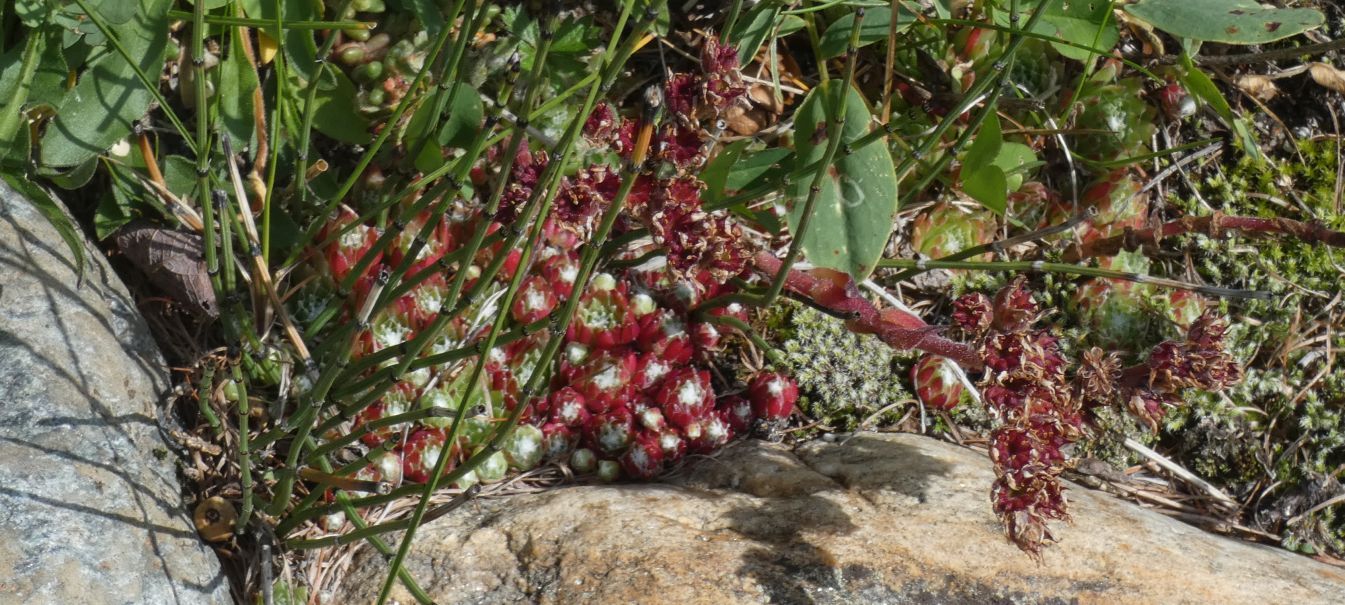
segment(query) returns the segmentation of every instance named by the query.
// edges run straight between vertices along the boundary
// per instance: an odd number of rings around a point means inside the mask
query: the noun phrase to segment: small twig
[[[1334,50],[1345,49],[1345,38],[1321,43],[1302,46],[1298,47],[1232,55],[1214,56],[1197,56],[1192,59],[1197,65],[1206,66],[1264,63],[1284,59],[1291,59],[1306,55],[1314,55],[1323,54]],[[1180,60],[1180,55],[1166,55],[1156,60],[1160,64],[1172,65]]]
[[[1320,243],[1334,247],[1345,247],[1345,232],[1333,231],[1318,223],[1311,223],[1285,218],[1271,218],[1232,216],[1217,212],[1211,215],[1196,217],[1184,217],[1153,228],[1139,229],[1127,228],[1123,234],[1074,246],[1065,253],[1064,257],[1067,262],[1076,262],[1084,258],[1115,255],[1123,251],[1133,251],[1145,246],[1156,246],[1164,238],[1189,233],[1200,233],[1212,238],[1221,238],[1226,231],[1235,230],[1250,234],[1280,234],[1289,236],[1307,243]]]
[[[1123,441],[1126,447],[1146,457],[1165,469],[1186,481],[1201,488],[1217,500],[1235,510],[1238,508],[1238,502],[1226,494],[1220,489],[1174,462],[1131,438],[1127,438]]]

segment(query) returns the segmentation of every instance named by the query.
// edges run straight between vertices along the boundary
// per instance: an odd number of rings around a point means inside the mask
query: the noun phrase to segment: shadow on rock
[[[844,446],[827,444],[799,457],[812,472],[831,478],[824,488],[786,496],[761,498],[753,505],[736,508],[728,513],[731,529],[761,544],[743,554],[739,575],[752,578],[764,589],[771,603],[796,604],[839,602],[876,580],[871,571],[860,565],[841,566],[838,558],[823,545],[829,536],[848,535],[862,528],[851,515],[871,514],[876,511],[864,507],[849,511],[842,507],[838,492],[850,491],[875,508],[882,506],[871,497],[874,492],[890,492],[922,502],[929,476],[946,473],[950,465],[926,455],[910,445],[859,435],[848,440]],[[775,472],[785,481],[792,472]]]

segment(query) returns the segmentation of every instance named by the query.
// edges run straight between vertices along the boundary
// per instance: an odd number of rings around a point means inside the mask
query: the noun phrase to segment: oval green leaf
[[[40,160],[43,165],[51,167],[75,166],[108,149],[131,132],[133,123],[148,111],[152,95],[140,82],[131,63],[118,52],[108,52],[94,62],[80,77],[77,85],[66,94],[57,116],[48,127],[41,141]],[[153,76],[162,72],[168,36],[167,0],[142,0],[141,7],[130,26],[115,28],[128,57],[135,60],[142,72]]]
[[[897,209],[897,181],[891,156],[886,144],[872,144],[854,149],[849,155],[839,154],[831,167],[826,167],[810,228],[802,242],[803,253],[814,265],[845,271],[857,280],[863,280],[872,272],[888,241]],[[797,111],[795,139],[797,167],[809,166],[822,160],[827,144],[828,120],[836,95],[835,86],[846,86],[844,81],[833,79],[813,89]],[[846,118],[841,140],[851,142],[870,132],[871,113],[863,97],[855,89],[847,87],[844,110]],[[789,222],[792,231],[797,229],[813,177],[809,176],[793,180],[788,191],[791,207]]]
[[[839,18],[828,27],[819,40],[818,51],[823,59],[829,59],[843,55],[848,45],[855,14],[849,13]],[[863,47],[888,38],[893,16],[890,7],[875,7],[866,9],[865,16],[860,26],[858,47]],[[901,5],[896,16],[896,31],[901,32],[908,28],[915,20],[914,14]]]
[[[1251,0],[1141,0],[1124,7],[1127,13],[1174,36],[1230,44],[1246,45],[1266,43],[1289,37],[1322,26],[1325,20],[1324,14],[1316,9],[1264,7]]]

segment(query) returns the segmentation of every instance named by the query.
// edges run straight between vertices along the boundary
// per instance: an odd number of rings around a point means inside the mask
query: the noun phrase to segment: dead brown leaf
[[[1319,62],[1309,63],[1308,70],[1312,78],[1320,85],[1331,89],[1338,92],[1345,93],[1345,71],[1340,70],[1329,64]]]
[[[1247,74],[1239,77],[1236,81],[1236,85],[1245,93],[1261,101],[1266,102],[1272,100],[1279,92],[1278,88],[1275,84],[1273,79],[1269,76],[1257,74]]]

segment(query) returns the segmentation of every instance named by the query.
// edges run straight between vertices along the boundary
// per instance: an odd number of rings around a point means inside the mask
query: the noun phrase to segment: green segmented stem
[[[408,570],[402,569],[398,571],[398,577],[414,598],[422,605],[431,605],[435,602],[418,584]],[[336,499],[343,506],[347,519],[355,526],[357,531],[365,530],[370,527],[354,507],[350,505],[346,494],[338,493]],[[385,557],[391,556],[394,552],[378,535],[369,535],[365,538],[379,553]]]
[[[469,273],[465,268],[481,249],[491,217],[498,211],[514,160],[527,135],[523,124],[518,126],[509,145],[499,179],[482,213],[480,227],[474,231],[471,241],[466,246],[460,270],[456,272],[441,310],[429,327],[413,338],[407,347],[408,351],[398,363],[395,371],[389,380],[389,385],[406,372],[412,360],[447,328],[459,308],[459,301],[471,299],[461,297]],[[540,39],[528,89],[523,100],[524,113],[534,103],[542,87],[540,81],[552,40],[553,23],[542,24]],[[435,227],[432,221],[427,221],[401,264],[393,274],[393,282],[405,274],[423,246],[424,239]],[[503,251],[492,259],[492,268],[497,272],[507,258]],[[484,288],[494,275],[481,274],[477,280],[477,287]],[[379,298],[379,306],[392,302],[384,292]],[[529,206],[536,200],[541,188],[533,190]],[[508,306],[502,306],[501,315],[507,315]]]
[[[196,118],[196,140],[198,145],[193,148],[197,161],[197,194],[202,213],[204,253],[207,273],[211,281],[214,292],[221,296],[226,294],[219,275],[219,259],[216,251],[214,205],[211,196],[209,173],[209,111],[204,110],[206,101],[206,84],[203,58],[205,29],[204,20],[204,1],[194,7],[191,47],[195,90],[198,112]],[[84,0],[78,0],[82,7]],[[169,106],[163,105],[167,112]]]
[[[469,27],[455,40],[451,54],[447,61],[450,71],[445,72],[439,81],[434,95],[430,102],[433,109],[429,115],[437,117],[442,116],[445,107],[451,107],[459,89],[456,77],[449,79],[451,74],[456,76],[469,41],[483,25],[490,12],[486,8],[476,12],[474,5],[469,5],[466,13],[474,15]],[[438,124],[433,122],[412,148],[407,158],[413,160],[418,157],[435,134]]]
[[[999,253],[1013,246],[1053,235],[1067,231],[1097,215],[1095,209],[1088,209],[1073,216],[1064,222],[1041,229],[1004,239],[966,248],[957,252],[935,260],[942,261],[958,261],[963,260],[987,253]],[[923,272],[917,268],[910,268],[888,278],[894,282],[906,281]]]
[[[251,470],[251,460],[249,438],[249,426],[250,406],[245,382],[240,368],[238,364],[232,364],[233,379],[237,385],[239,398],[238,407],[238,459],[242,497],[239,514],[236,523],[236,533],[243,533],[253,512],[254,488]]]
[[[330,32],[317,52],[317,59],[312,81],[308,82],[305,95],[302,120],[298,137],[298,146],[295,171],[293,175],[292,187],[296,189],[299,202],[305,202],[307,198],[307,185],[306,181],[309,162],[308,156],[310,148],[311,134],[317,108],[316,100],[319,84],[328,66],[327,60],[338,37],[335,32]],[[355,0],[345,0],[338,8],[336,14],[341,15],[346,14]],[[320,216],[325,216],[334,206],[330,205]],[[278,45],[284,39],[277,39]],[[277,106],[282,102],[277,99]]]
[[[570,125],[557,147],[561,156],[549,163],[528,201],[525,212],[519,224],[527,224],[540,192],[546,191],[554,195],[555,187],[561,177],[560,170],[567,164],[564,160],[568,155],[582,128],[582,120],[576,120]],[[380,370],[371,378],[355,382],[356,386],[346,389],[343,393],[360,392],[383,381],[390,386],[395,376],[399,376],[410,368],[426,367],[426,360],[436,358],[444,359],[453,352],[423,359],[416,359],[424,345],[416,344],[417,338],[430,343],[437,335],[437,330],[432,324],[432,328],[410,342],[418,348],[407,346],[405,350],[414,350],[414,354],[398,349],[410,361],[406,368],[397,369],[387,368]],[[582,115],[591,111],[601,90],[606,90],[617,74],[616,66],[621,66],[634,50],[632,42],[637,39],[632,37],[617,54],[617,58],[603,74],[603,79],[592,87],[581,109]],[[477,284],[464,300],[472,300],[486,288],[502,266],[504,255],[498,255],[477,279]],[[342,413],[347,415],[372,403],[379,396],[375,390]],[[377,360],[360,364],[361,371],[394,356],[395,353],[373,354]],[[355,381],[355,371],[353,366],[344,377]],[[505,248],[513,249],[519,235],[515,235]],[[444,309],[457,310],[446,302]],[[456,303],[456,293],[448,301]],[[609,46],[616,44],[615,37]]]
[[[417,422],[427,418],[446,417],[455,412],[451,409],[444,407],[430,407],[417,409],[395,415],[377,419],[360,425],[348,433],[336,439],[330,440],[318,447],[314,448],[307,458],[308,462],[315,464],[326,455],[348,445],[352,444],[368,434],[381,428],[397,425],[403,423]]]
[[[197,396],[200,413],[206,420],[217,438],[223,437],[224,431],[222,424],[212,405],[216,368],[214,364],[205,364],[198,382]]]
[[[891,267],[923,271],[939,269],[994,271],[1025,271],[1055,273],[1121,280],[1144,284],[1149,284],[1167,288],[1186,290],[1215,297],[1264,300],[1272,298],[1272,293],[1264,291],[1246,290],[1207,286],[1137,273],[1125,272],[1061,263],[1037,261],[956,261],[904,259],[882,259],[878,264],[882,267]]]

